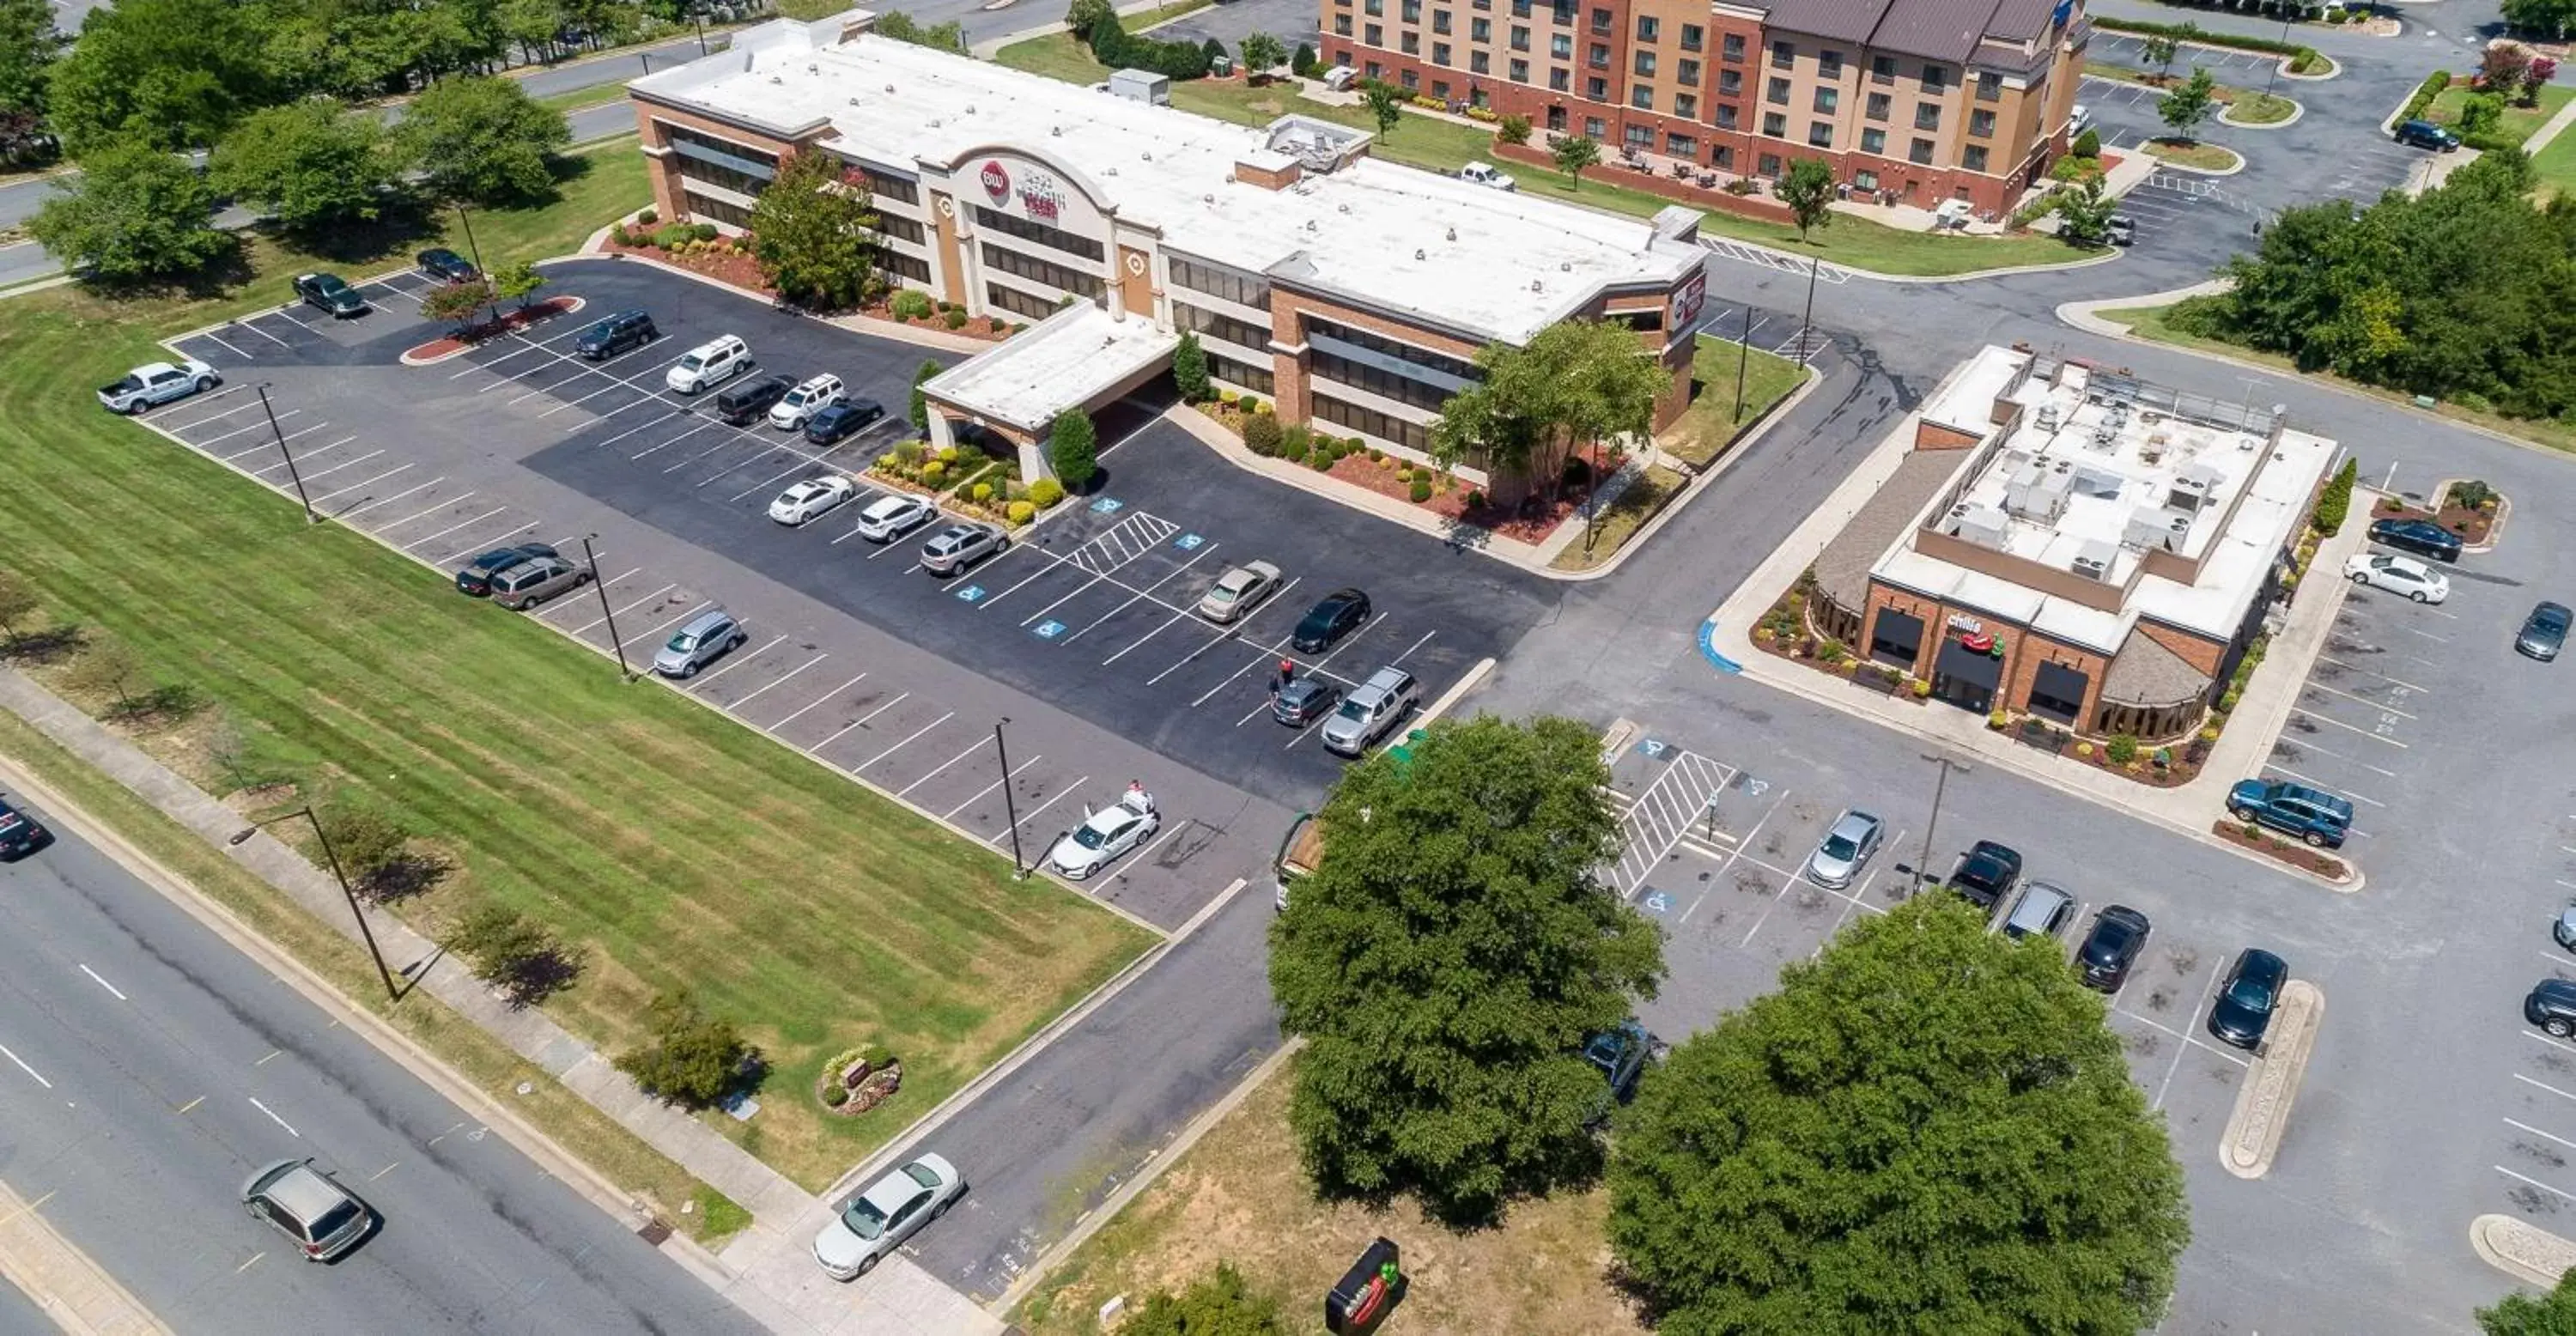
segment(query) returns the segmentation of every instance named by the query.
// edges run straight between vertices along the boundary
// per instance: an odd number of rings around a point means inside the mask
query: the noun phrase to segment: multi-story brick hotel
[[[1796,158],[1822,157],[1855,192],[1882,192],[1923,209],[1961,198],[1980,211],[2003,212],[2065,148],[2090,24],[2075,0],[1562,0],[1320,0],[1325,59],[1424,95],[1529,118],[1534,126],[1744,176],[1775,177]]]

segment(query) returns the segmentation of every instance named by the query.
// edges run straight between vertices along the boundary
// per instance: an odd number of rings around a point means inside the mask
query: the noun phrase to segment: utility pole
[[[1006,818],[1009,824],[1015,878],[1024,878],[1027,874],[1021,848],[1013,787],[1003,728],[1011,721],[1008,717],[1001,717],[994,726],[994,738],[1002,772],[1000,781],[1006,804]]]
[[[468,212],[461,202],[454,202],[452,206],[457,215],[469,249],[475,269],[483,285],[487,300],[484,306],[490,310],[495,321],[500,318],[492,274],[485,266],[471,228]]]
[[[256,822],[228,838],[228,846],[237,847],[247,842],[264,826],[301,817],[310,823],[325,855],[328,864],[344,895],[391,1002],[399,1003],[402,998],[356,896],[313,808],[308,805],[299,810]]]
[[[1739,366],[1735,397],[1734,420],[1739,423],[1743,414],[1747,364],[1749,360],[1749,340],[1753,325],[1753,309],[1749,302],[1743,312],[1743,330],[1739,337]]]
[[[1795,346],[1797,351],[1796,361],[1803,366],[1806,356],[1805,340],[1811,327],[1813,301],[1820,265],[1820,257],[1811,257],[1810,281],[1806,289],[1805,307],[1802,313],[1801,323]]]
[[[614,611],[597,564],[593,544],[596,534],[585,534],[582,541],[593,584],[603,608],[604,619],[609,631],[622,682],[633,683],[635,676],[623,656],[622,645],[614,620]]]
[[[1929,862],[1940,809],[1948,778],[1954,769],[1964,775],[1972,772],[1966,764],[1955,760],[1947,754],[1921,753],[1920,758],[1939,767],[1931,814],[1924,836],[1923,849],[1915,874],[1915,884],[1917,889],[1932,875]]]
[[[283,434],[280,429],[267,394],[269,383],[263,382],[255,387],[277,446],[285,460],[292,481],[303,507],[308,524],[315,524],[319,522]]]

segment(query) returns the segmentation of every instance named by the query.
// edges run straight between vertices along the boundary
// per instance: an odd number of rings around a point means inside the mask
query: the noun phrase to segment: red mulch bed
[[[757,261],[750,255],[738,252],[708,253],[691,256],[682,256],[657,247],[628,245],[622,246],[612,241],[601,243],[604,253],[637,255],[708,277],[765,297],[775,298],[776,292],[764,283]]]
[[[525,308],[504,311],[500,319],[471,327],[459,333],[410,348],[403,356],[414,361],[427,360],[449,355],[496,336],[533,325],[577,309],[583,304],[580,298],[562,295],[535,302]]]
[[[950,329],[943,315],[935,314],[929,317],[907,319],[894,315],[886,304],[879,303],[861,309],[861,313],[871,318],[933,331],[951,333],[998,342],[1009,335],[1010,324],[990,317],[972,317],[958,328]]]
[[[2446,503],[2438,512],[2407,505],[2393,511],[2384,505],[2374,507],[2369,517],[2373,520],[2393,518],[2429,519],[2461,537],[2463,544],[2481,545],[2487,542],[2494,523],[2495,513]]]
[[[2351,879],[2351,869],[2342,860],[2326,853],[2261,832],[2249,835],[2243,823],[2222,818],[2213,824],[2213,833],[2233,844],[2265,855],[2283,863],[2341,882]]]

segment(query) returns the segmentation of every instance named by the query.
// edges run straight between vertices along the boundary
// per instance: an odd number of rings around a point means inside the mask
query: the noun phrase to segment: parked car
[[[2349,557],[2343,571],[2353,583],[2401,594],[2418,603],[2437,604],[2446,600],[2449,588],[2447,578],[2415,558],[2378,553],[2362,552]]]
[[[442,283],[470,282],[480,277],[480,272],[472,263],[452,250],[444,248],[433,248],[417,253],[416,264],[423,275]]]
[[[649,314],[641,310],[629,310],[609,315],[582,332],[574,342],[573,349],[576,355],[586,360],[601,361],[642,346],[658,338],[658,330]]]
[[[2431,121],[2420,119],[2411,119],[2398,124],[2392,131],[2392,139],[2398,143],[2445,152],[2459,148],[2461,140],[2455,133]]]
[[[1159,814],[1151,794],[1132,786],[1116,803],[1089,814],[1083,823],[1060,839],[1048,855],[1048,861],[1067,878],[1085,880],[1135,848],[1159,828]]]
[[[1804,874],[1819,885],[1835,889],[1848,888],[1878,849],[1884,834],[1884,824],[1874,815],[1851,808],[1840,815],[1805,864]]]
[[[2079,136],[2090,126],[2092,118],[2089,105],[2078,103],[2072,106],[2068,131],[2070,139]]]
[[[1605,1084],[1595,1116],[1596,1121],[1606,1119],[1614,1105],[1627,1102],[1633,1095],[1644,1068],[1656,1054],[1657,1042],[1636,1018],[1631,1017],[1614,1028],[1588,1038],[1581,1049],[1583,1057],[1602,1074]]]
[[[1514,178],[1489,164],[1479,161],[1468,163],[1458,171],[1460,179],[1501,191],[1517,192],[1517,184]]]
[[[455,586],[460,593],[473,597],[481,597],[490,594],[493,575],[526,561],[542,557],[552,558],[559,555],[551,545],[539,542],[530,542],[493,549],[474,557],[455,573]]]
[[[220,383],[221,378],[207,363],[193,359],[183,359],[179,363],[157,362],[138,366],[121,379],[98,389],[98,398],[103,406],[116,413],[132,415],[149,407],[210,390]]]
[[[926,1152],[889,1173],[847,1203],[818,1234],[813,1245],[814,1256],[824,1270],[838,1280],[851,1280],[869,1271],[928,1221],[941,1217],[966,1189],[959,1171],[941,1155]]]
[[[1391,666],[1379,669],[1346,697],[1338,710],[1321,728],[1321,740],[1328,750],[1347,757],[1357,757],[1420,706],[1419,684],[1412,674]]]
[[[2544,601],[2535,606],[2517,633],[2514,646],[2517,652],[2544,662],[2554,660],[2562,649],[2571,624],[2571,612],[2568,607],[2554,602]]]
[[[502,570],[491,577],[489,591],[493,603],[514,610],[526,610],[587,583],[591,577],[590,569],[551,555],[532,558]]]
[[[926,499],[910,493],[896,493],[881,498],[871,503],[860,512],[855,530],[862,538],[878,543],[889,542],[937,518],[939,513],[935,505]]]
[[[805,435],[809,443],[819,446],[831,446],[855,434],[884,417],[883,407],[872,400],[859,399],[848,402],[828,405],[820,409],[806,424]]]
[[[738,336],[726,334],[702,344],[683,355],[666,373],[666,386],[675,393],[693,395],[755,369],[756,364],[747,343]]]
[[[2136,228],[2135,220],[2128,215],[2114,214],[2105,223],[2105,237],[2113,246],[2126,247],[2134,245]]]
[[[2461,554],[2462,542],[2459,536],[2429,520],[2409,518],[2383,518],[2372,523],[2366,534],[2370,540],[2424,557],[2445,562],[2456,562]]]
[[[2354,812],[2351,802],[2318,789],[2285,781],[2248,780],[2237,783],[2230,791],[2228,810],[2236,819],[2265,826],[2296,836],[2313,847],[2338,848],[2345,842]]]
[[[2576,953],[2576,902],[2562,909],[2553,921],[2551,930],[2553,938],[2563,949]]]
[[[2213,1037],[2239,1048],[2254,1049],[2262,1042],[2287,977],[2286,963],[2275,954],[2254,947],[2241,952],[2218,988],[2215,1003],[2205,1027]]]
[[[5,798],[0,798],[0,862],[12,862],[38,850],[51,842],[51,832],[33,817],[9,803]]]
[[[2566,1038],[2576,1033],[2576,981],[2552,978],[2538,982],[2527,995],[2524,1005],[2525,1020],[2555,1037]]]
[[[2023,865],[2023,858],[2017,851],[1993,841],[1979,840],[1959,860],[1945,885],[1989,915],[2019,882]]]
[[[1199,615],[1220,625],[1238,620],[1277,587],[1282,575],[1277,566],[1264,561],[1253,561],[1227,569],[1196,606]]]
[[[1301,729],[1330,713],[1339,701],[1340,693],[1336,687],[1319,676],[1312,675],[1293,679],[1279,688],[1273,697],[1272,712],[1274,719],[1283,724]]]
[[[793,376],[774,374],[756,380],[741,382],[727,388],[715,400],[715,415],[728,426],[745,427],[760,419],[797,384]]]
[[[2076,908],[2076,901],[2072,895],[2048,883],[2034,881],[2025,888],[2002,922],[2001,931],[2010,939],[2016,940],[2035,935],[2054,939],[2062,936]]]
[[[823,372],[800,383],[772,406],[769,412],[770,425],[780,430],[797,430],[824,407],[845,402],[847,398],[845,387],[838,376]]]
[[[2117,993],[2153,931],[2146,915],[2126,906],[2114,904],[2098,912],[2076,955],[2082,983],[2104,993]]]
[[[285,1233],[309,1262],[335,1262],[359,1244],[379,1220],[373,1209],[307,1158],[273,1162],[250,1177],[240,1191],[244,1210]]]
[[[1365,623],[1371,613],[1368,595],[1356,588],[1343,588],[1326,595],[1314,605],[1293,631],[1291,643],[1296,652],[1304,654],[1320,654],[1345,635]]]
[[[929,573],[940,576],[957,574],[1004,550],[1010,542],[1001,530],[991,525],[975,523],[958,523],[940,531],[924,543],[919,564]]]
[[[323,310],[335,319],[350,317],[366,313],[371,308],[365,297],[336,274],[325,272],[298,274],[292,281],[293,290],[303,304]]]
[[[662,676],[681,679],[692,677],[704,667],[745,642],[747,636],[740,624],[721,608],[710,608],[681,626],[657,653],[653,663],[654,670]]]
[[[789,486],[770,506],[768,513],[772,521],[791,526],[802,525],[846,503],[856,494],[856,485],[847,477],[835,474],[800,481]]]

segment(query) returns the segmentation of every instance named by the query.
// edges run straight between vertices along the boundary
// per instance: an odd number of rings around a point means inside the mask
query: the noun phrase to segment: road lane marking
[[[80,970],[91,978],[103,988],[121,1001],[131,1000],[127,996],[85,964],[79,964]]]
[[[11,1050],[4,1045],[0,1045],[0,1055],[5,1055],[9,1060],[46,1089],[52,1089],[52,1083],[45,1078]]]
[[[775,733],[805,713],[836,698],[841,694],[865,679],[869,674],[862,672],[845,683],[795,711],[769,727],[767,731]]]
[[[955,716],[953,710],[946,713],[901,741],[894,744],[859,766],[852,768],[851,773],[856,773],[885,759]]]
[[[245,1096],[251,1103],[281,1127],[300,1139],[302,1134],[257,1098]]]
[[[1005,780],[998,779],[941,815],[943,820],[953,819],[958,812],[988,796],[1000,787]],[[1009,778],[1014,778],[1036,764],[1043,756],[1034,756],[1012,771]]]

